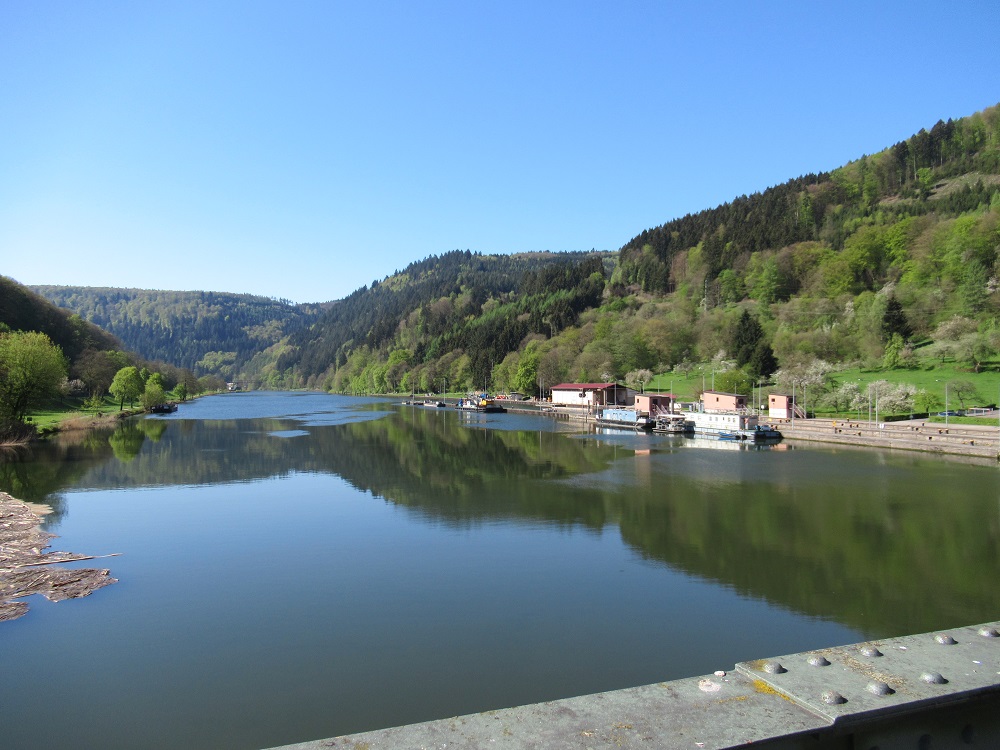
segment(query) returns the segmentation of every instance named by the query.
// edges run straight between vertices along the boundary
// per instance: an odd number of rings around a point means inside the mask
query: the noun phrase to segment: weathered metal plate
[[[832,723],[848,723],[896,713],[915,711],[936,704],[967,700],[984,693],[1000,691],[1000,623],[995,622],[934,633],[894,638],[738,664],[736,669],[751,679],[762,681],[778,692]]]
[[[784,737],[808,735],[827,726],[824,721],[761,684],[736,673],[681,680],[458,717],[287,746],[279,750],[318,750],[322,748],[377,749],[413,748],[467,750],[495,747],[510,750],[620,750],[624,748],[660,748],[664,750],[721,750]]]

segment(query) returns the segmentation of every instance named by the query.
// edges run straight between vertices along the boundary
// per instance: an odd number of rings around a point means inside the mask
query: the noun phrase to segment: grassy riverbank
[[[122,409],[118,402],[106,396],[99,405],[92,404],[89,400],[78,397],[64,397],[57,402],[50,404],[48,408],[34,412],[30,416],[30,420],[41,434],[70,429],[83,429],[110,423],[134,414],[141,413],[141,409],[131,407]]]
[[[143,409],[135,404],[122,408],[121,404],[110,396],[105,396],[97,406],[88,398],[67,396],[49,404],[48,408],[36,411],[29,415],[29,423],[37,429],[39,437],[57,432],[87,429],[115,423],[114,422],[143,413]],[[171,392],[166,394],[168,400],[179,401],[175,393]],[[192,396],[186,400],[190,400],[198,396]]]

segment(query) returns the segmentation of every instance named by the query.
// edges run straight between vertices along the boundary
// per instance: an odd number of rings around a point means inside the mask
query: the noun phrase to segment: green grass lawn
[[[113,411],[118,411],[118,403],[109,397],[105,397],[102,406],[98,409],[84,407],[85,399],[80,397],[63,397],[46,408],[31,413],[30,418],[33,424],[43,431],[57,426],[64,421],[84,416],[94,416],[100,413],[109,413]]]
[[[998,427],[998,420],[994,418],[976,417],[947,417],[947,421],[945,417],[931,416],[927,421],[934,423],[938,423],[961,424],[975,425],[989,427]]]
[[[869,383],[884,379],[892,383],[911,384],[917,388],[938,396],[944,405],[946,394],[946,386],[957,381],[967,381],[974,385],[980,398],[966,399],[965,407],[996,404],[1000,398],[1000,372],[992,369],[978,373],[974,373],[950,363],[935,364],[932,369],[877,371],[863,371],[859,369],[843,370],[833,374],[833,378],[837,384],[854,381],[864,390]],[[960,401],[955,397],[953,392],[948,392],[948,407],[952,410],[962,408]]]
[[[673,393],[678,401],[691,401],[696,400],[696,394],[704,390],[712,390],[712,367],[711,362],[696,366],[687,376],[673,373],[666,373],[657,375],[646,385],[644,390],[648,392]]]

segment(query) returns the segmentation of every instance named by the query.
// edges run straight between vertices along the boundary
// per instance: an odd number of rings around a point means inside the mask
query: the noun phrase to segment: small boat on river
[[[456,405],[457,410],[470,411],[490,413],[505,413],[507,409],[496,404],[494,399],[486,392],[471,394],[467,397],[459,400]]]
[[[757,414],[749,411],[713,412],[693,412],[684,412],[684,417],[692,424],[694,433],[698,435],[713,437],[723,440],[747,441],[754,442],[777,441],[782,439],[782,434],[771,426],[759,424]]]
[[[694,432],[694,425],[683,414],[668,412],[660,412],[654,418],[654,422],[652,428],[654,432],[668,434],[689,434]]]

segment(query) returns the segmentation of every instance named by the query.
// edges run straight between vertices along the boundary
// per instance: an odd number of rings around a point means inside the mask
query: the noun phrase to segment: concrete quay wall
[[[870,423],[866,421],[820,419],[770,420],[788,440],[805,440],[868,447],[887,448],[969,456],[997,460],[1000,455],[1000,429],[976,425],[961,425],[936,423],[919,420],[900,422]]]

